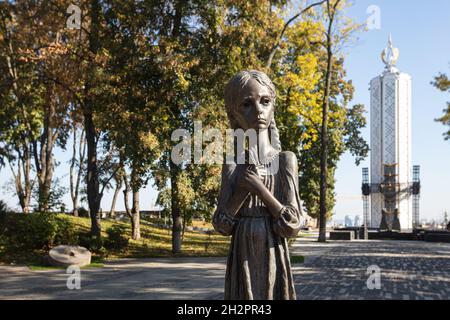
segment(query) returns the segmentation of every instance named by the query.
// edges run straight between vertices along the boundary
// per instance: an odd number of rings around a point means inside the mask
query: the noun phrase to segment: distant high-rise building
[[[353,226],[352,221],[352,220],[349,215],[346,215],[345,218],[345,222],[344,222],[346,227],[351,227]]]
[[[358,227],[360,227],[361,223],[360,222],[360,216],[358,215],[356,215],[354,219],[354,221],[353,226]]]

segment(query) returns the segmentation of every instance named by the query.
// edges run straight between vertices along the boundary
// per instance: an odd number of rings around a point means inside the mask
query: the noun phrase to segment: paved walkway
[[[81,290],[67,290],[68,274],[63,270],[30,271],[27,267],[18,267],[0,266],[0,299],[10,298],[29,299],[170,299],[221,299],[223,290],[222,286],[225,269],[225,258],[177,258],[167,259],[160,258],[156,259],[123,259],[106,262],[104,268],[91,268],[81,269]]]
[[[297,242],[292,251],[307,256],[304,264],[295,268],[295,279],[298,298],[306,300],[323,299],[394,299],[407,300],[450,299],[450,244],[415,241],[374,241],[332,242],[325,244]],[[372,270],[379,268],[379,290],[374,285],[374,275],[369,279]],[[367,281],[373,289],[369,290]]]
[[[344,242],[334,241],[324,244],[320,244],[312,240],[300,239],[292,247],[292,254],[305,256],[305,263],[292,265],[298,298],[303,300],[320,299],[450,299],[450,244],[398,241],[365,241]],[[81,270],[81,290],[68,290],[66,286],[68,275],[62,270],[30,271],[27,267],[13,266],[0,266],[0,299],[222,299],[225,268],[225,258],[160,258],[156,259],[130,259],[107,262],[104,268],[90,268]],[[369,290],[367,286],[367,268],[374,265],[380,268],[380,289]]]

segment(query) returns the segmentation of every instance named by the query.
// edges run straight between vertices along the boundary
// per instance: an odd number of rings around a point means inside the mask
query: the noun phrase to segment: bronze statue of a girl
[[[253,130],[257,131],[257,143],[246,150],[253,163],[227,163],[223,165],[221,189],[217,209],[213,217],[213,227],[222,234],[232,236],[227,265],[225,284],[225,299],[263,299],[296,299],[296,295],[291,270],[287,238],[296,236],[300,228],[303,215],[299,197],[297,160],[294,153],[281,150],[278,132],[274,118],[274,111],[276,94],[274,85],[265,73],[253,70],[240,72],[230,80],[225,89],[225,105],[232,129]]]

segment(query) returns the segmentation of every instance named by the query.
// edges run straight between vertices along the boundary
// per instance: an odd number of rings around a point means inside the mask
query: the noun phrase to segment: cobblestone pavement
[[[305,255],[305,263],[292,265],[298,298],[302,300],[321,299],[450,299],[450,244],[398,241],[355,241],[351,242],[331,241],[325,244],[321,244],[312,239],[298,239],[291,248],[292,255]],[[66,285],[68,276],[64,270],[55,270],[33,271],[23,266],[0,266],[0,299],[199,299],[222,299],[226,258],[160,258],[158,259],[125,259],[106,262],[104,268],[95,268],[81,269],[81,290],[68,290]],[[380,267],[380,289],[369,290],[366,283],[369,276],[367,268],[373,265]]]
[[[375,241],[354,241],[350,242],[340,241],[334,241],[324,244],[320,244],[316,242],[298,241],[294,245],[292,250],[293,254],[305,255],[305,263],[294,268],[297,297],[302,300],[329,299],[339,299],[343,300],[358,299],[378,299],[423,300],[450,299],[450,244],[413,241]],[[370,266],[378,266],[380,271],[380,289],[368,289],[367,282],[371,273],[367,271]],[[374,275],[369,281],[373,288]]]

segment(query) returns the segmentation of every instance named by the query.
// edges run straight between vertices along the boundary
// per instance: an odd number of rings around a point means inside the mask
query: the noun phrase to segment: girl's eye
[[[251,102],[246,102],[242,105],[246,108],[247,108],[251,107]]]
[[[265,99],[264,98],[262,102],[264,105],[268,105],[270,103],[270,99],[266,98]]]

